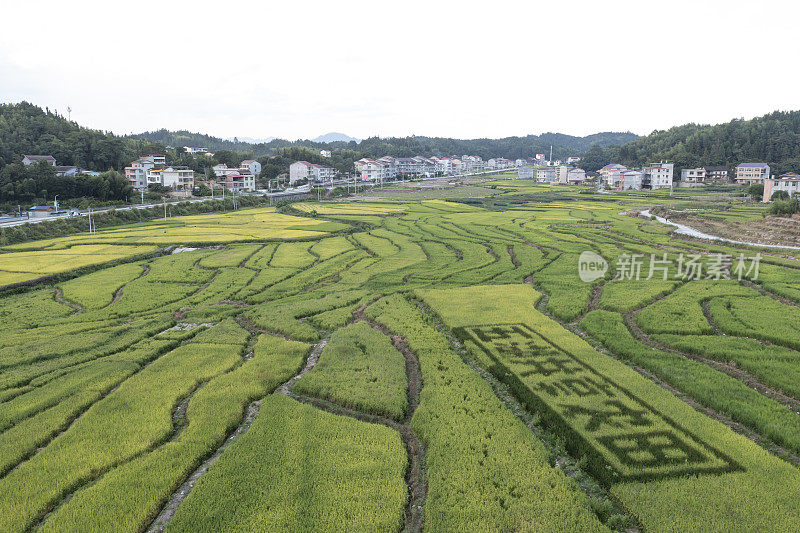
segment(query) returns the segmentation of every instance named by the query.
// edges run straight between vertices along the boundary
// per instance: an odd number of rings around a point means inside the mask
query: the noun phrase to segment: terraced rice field
[[[632,209],[664,205],[692,208],[698,199],[640,195],[602,196],[499,180],[461,202],[441,200],[298,203],[288,210],[258,209],[181,218],[7,247],[0,256],[0,307],[0,531],[777,531],[800,531],[800,262],[791,250],[761,249],[759,272],[737,276],[737,265],[760,250],[685,239],[654,221],[624,215]],[[579,267],[586,251],[606,262],[606,269],[588,280]],[[753,210],[719,205],[728,217],[751,218]]]

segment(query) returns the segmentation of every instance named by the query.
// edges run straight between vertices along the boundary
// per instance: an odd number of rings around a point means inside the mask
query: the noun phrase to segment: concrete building
[[[490,169],[504,169],[509,168],[515,164],[511,161],[504,158],[491,158],[486,163],[486,167]]]
[[[567,183],[573,184],[577,183],[581,183],[586,181],[586,173],[583,169],[579,168],[569,168],[567,176]]]
[[[74,166],[56,166],[56,177],[69,177],[77,175],[79,171],[78,167]]]
[[[624,165],[616,164],[610,164],[603,167],[599,170],[601,184],[610,188],[619,188],[619,185],[622,171],[629,170]]]
[[[486,167],[486,163],[480,156],[476,156],[464,155],[461,159],[463,165],[462,172],[475,172],[484,170]]]
[[[772,197],[775,192],[784,191],[791,197],[792,197],[800,191],[800,175],[794,172],[790,172],[788,173],[782,174],[777,178],[766,178],[764,181],[764,192],[762,201],[766,203],[772,201]]]
[[[142,190],[146,188],[148,184],[147,173],[158,165],[155,164],[156,157],[152,155],[148,155],[146,156],[142,156],[138,159],[132,162],[129,166],[124,168],[124,175],[126,179],[133,188],[137,190]]]
[[[323,157],[329,158],[332,156],[332,152],[329,150],[320,150],[320,155]]]
[[[686,182],[702,182],[706,180],[707,173],[704,167],[699,167],[695,168],[683,169],[681,171],[681,181]]]
[[[653,190],[673,187],[673,173],[674,167],[673,163],[668,163],[663,161],[658,163],[652,163],[645,166],[642,170],[644,175],[643,182],[643,187],[648,187]]]
[[[729,172],[728,167],[724,166],[708,166],[704,168],[706,175],[706,181],[727,181],[729,178]]]
[[[258,161],[249,159],[248,160],[244,160],[240,163],[239,168],[240,171],[248,171],[253,177],[257,177],[261,174],[262,166]]]
[[[185,166],[170,166],[160,171],[160,179],[161,185],[178,190],[190,190],[194,188],[194,171]]]
[[[619,190],[640,190],[643,188],[644,172],[640,170],[626,170],[620,172],[620,180],[618,186]]]
[[[224,164],[218,164],[211,167],[216,177],[223,177],[230,174],[230,175],[235,174],[239,174],[240,170],[237,168],[231,168]]]
[[[764,183],[765,180],[770,178],[770,168],[767,163],[749,162],[747,163],[740,163],[736,168],[736,183],[746,185]]]
[[[526,165],[518,168],[518,179],[524,179],[531,180],[536,179],[537,174],[536,167],[530,166],[531,165]]]
[[[335,169],[322,165],[310,163],[306,161],[298,161],[290,165],[289,170],[289,181],[291,185],[300,180],[308,180],[309,183],[318,182],[324,182],[333,180],[335,176]]]
[[[246,172],[231,174],[227,174],[215,179],[216,184],[229,190],[243,191],[250,192],[255,191],[255,177],[248,171]]]
[[[576,163],[580,161],[583,158],[575,156],[571,156],[566,159],[566,161],[567,165],[571,165]]]
[[[207,148],[199,147],[183,146],[184,150],[189,154],[193,155],[198,154],[205,154],[209,153]]]
[[[58,212],[55,206],[45,205],[47,206],[33,206],[28,209],[27,212],[29,218],[47,218]]]
[[[556,180],[557,176],[556,169],[550,166],[537,166],[536,169],[536,181],[544,183],[552,183]]]
[[[49,155],[25,155],[22,160],[22,164],[27,167],[40,161],[44,161],[53,166],[53,167],[57,166],[56,164],[56,160],[53,156]]]

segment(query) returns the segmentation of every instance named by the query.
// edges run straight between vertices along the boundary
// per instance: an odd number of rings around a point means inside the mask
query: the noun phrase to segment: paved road
[[[33,224],[45,221],[66,218],[70,218],[76,216],[88,216],[89,210],[78,210],[76,214],[44,217],[40,218],[16,217],[0,217],[0,227],[11,227],[29,223]],[[91,214],[101,213],[113,210],[120,211],[125,211],[164,206],[165,202],[157,203],[133,204],[132,205],[118,206],[96,209],[92,209]],[[209,197],[186,199],[179,199],[167,201],[165,205],[174,205],[183,202],[195,203],[208,201],[214,199],[221,199],[221,196],[218,195],[213,198]],[[275,193],[246,193],[236,195],[238,196],[248,196],[252,195],[278,198],[295,196],[298,194],[291,192],[287,193],[283,192]],[[230,194],[225,197],[230,198]]]
[[[35,223],[74,216],[88,216],[89,210],[78,210],[77,214],[37,218],[17,217],[0,217],[0,227],[11,227],[31,223]],[[448,176],[411,178],[383,182],[383,186],[400,183],[447,179],[448,180],[498,173],[503,170],[494,170]],[[353,186],[356,190],[371,186],[377,186],[381,184],[356,180],[335,180],[316,187],[329,190],[339,187]],[[157,207],[162,207],[164,202],[157,203],[137,204],[96,209],[92,209],[92,214],[102,213],[112,210],[121,211]],[[280,198],[307,195],[313,198],[314,190],[304,193],[299,193],[295,191],[281,192],[241,193],[240,196],[254,195],[267,196],[274,198]],[[219,194],[213,198],[209,197],[188,199],[178,199],[167,201],[167,206],[187,201],[191,203],[202,202],[214,199],[220,199]]]

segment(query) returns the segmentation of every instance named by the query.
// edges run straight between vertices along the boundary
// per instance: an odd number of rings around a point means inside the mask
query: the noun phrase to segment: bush
[[[780,193],[786,194],[786,191],[777,191],[773,196],[773,202],[769,209],[769,214],[776,215],[789,215],[800,212],[800,201],[798,198],[782,199],[774,200],[777,194]]]

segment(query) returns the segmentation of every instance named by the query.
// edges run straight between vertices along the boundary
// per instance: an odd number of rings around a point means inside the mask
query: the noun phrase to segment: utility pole
[[[163,201],[164,213],[164,220],[166,223],[167,219],[167,209],[166,198],[164,197],[162,197]]]
[[[70,106],[67,107],[68,115],[68,120],[71,121],[71,110],[72,110]]]
[[[141,204],[143,207],[144,203],[144,189],[143,189],[139,192],[141,192]]]

